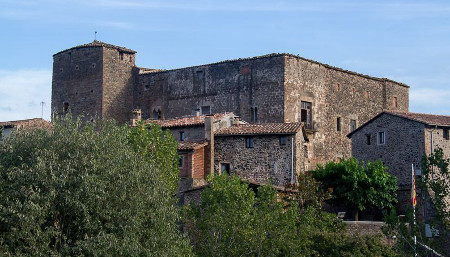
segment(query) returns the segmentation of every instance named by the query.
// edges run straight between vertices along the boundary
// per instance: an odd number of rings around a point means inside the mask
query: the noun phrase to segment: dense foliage
[[[396,177],[386,172],[384,167],[381,161],[369,162],[365,164],[360,164],[354,157],[347,160],[343,160],[339,163],[333,162],[328,163],[324,166],[319,165],[315,171],[312,171],[313,177],[321,183],[323,188],[332,190],[332,197],[331,202],[341,204],[345,204],[346,206],[355,210],[355,219],[357,219],[357,211],[361,211],[367,208],[388,209],[393,208],[393,203],[397,201],[396,192],[398,188]]]
[[[54,122],[52,131],[39,130],[23,131],[0,143],[0,256],[190,256],[191,252],[188,240],[180,232],[176,223],[180,215],[174,204],[174,185],[177,173],[174,140],[170,135],[153,126],[149,132],[143,124],[135,128],[120,127],[111,122],[83,123],[79,120],[73,121],[69,118]]]
[[[193,204],[187,207],[185,223],[193,243],[195,252],[200,256],[333,256],[397,256],[390,248],[385,246],[378,237],[347,235],[343,223],[334,215],[321,211],[319,204],[320,199],[314,196],[308,198],[306,192],[299,192],[305,189],[319,190],[315,183],[301,187],[297,190],[292,190],[291,193],[282,195],[285,200],[281,200],[276,190],[267,185],[258,188],[257,193],[246,184],[241,181],[239,177],[221,175],[211,180],[209,187],[203,191],[201,203],[197,205]],[[308,178],[305,183],[313,182]]]

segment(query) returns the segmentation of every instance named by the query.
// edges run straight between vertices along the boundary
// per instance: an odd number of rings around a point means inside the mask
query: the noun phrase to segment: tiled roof
[[[406,112],[392,111],[384,111],[374,117],[365,123],[363,124],[355,130],[347,135],[347,137],[351,138],[351,136],[364,127],[379,117],[384,114],[392,115],[404,118],[410,120],[418,122],[431,126],[442,126],[446,127],[450,126],[450,116],[419,113]]]
[[[147,124],[149,122],[155,123],[163,128],[181,127],[194,126],[199,126],[204,124],[205,122],[205,115],[200,115],[198,116],[188,116],[180,118],[171,119],[163,120],[147,120]],[[232,113],[219,113],[210,116],[208,117],[212,117],[214,121],[217,121],[228,117],[232,117],[236,116]]]
[[[34,119],[18,120],[14,121],[10,121],[0,122],[0,126],[9,126],[18,127],[18,126],[27,128],[28,127],[40,127],[42,128],[51,127],[51,124],[47,121],[41,118],[32,118]]]
[[[200,148],[201,148],[208,145],[208,143],[206,142],[193,142],[181,141],[183,142],[179,142],[177,149],[178,150],[194,150]]]
[[[442,126],[450,126],[450,116],[440,115],[426,114],[422,113],[402,112],[389,112],[389,111],[385,113],[387,113],[405,118],[423,123],[428,125],[435,126],[433,125]]]
[[[220,129],[215,132],[215,136],[222,136],[243,135],[253,135],[276,134],[294,134],[301,130],[301,123],[265,123],[263,124],[242,124]]]
[[[53,55],[57,55],[64,52],[71,50],[80,48],[95,47],[104,47],[109,48],[116,49],[123,52],[132,53],[136,53],[136,51],[123,47],[110,44],[96,40],[93,41],[93,42],[86,44],[76,46],[59,52]]]

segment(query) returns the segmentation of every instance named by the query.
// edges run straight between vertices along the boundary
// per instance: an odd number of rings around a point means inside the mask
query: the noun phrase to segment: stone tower
[[[125,48],[108,44],[95,40],[88,44],[77,46],[54,54],[52,86],[52,112],[57,115],[64,114],[70,110],[74,116],[85,115],[88,120],[94,117],[109,119],[112,118],[116,119],[119,123],[126,123],[130,118],[131,112],[133,108],[133,87],[138,71],[135,67],[135,51]]]

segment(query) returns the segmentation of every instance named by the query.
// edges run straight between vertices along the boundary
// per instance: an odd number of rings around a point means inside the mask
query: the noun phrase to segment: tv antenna
[[[45,102],[43,100],[40,102],[41,108],[41,118],[43,118],[43,109],[45,105]]]

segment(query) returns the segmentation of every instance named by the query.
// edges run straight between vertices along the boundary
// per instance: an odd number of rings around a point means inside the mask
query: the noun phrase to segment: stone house
[[[350,141],[346,136],[349,132],[384,110],[401,111],[408,111],[409,99],[409,89],[407,85],[384,78],[378,78],[349,71],[290,54],[272,54],[249,58],[245,58],[171,70],[140,68],[135,65],[135,51],[95,40],[90,43],[73,47],[59,52],[53,56],[52,107],[53,112],[62,114],[70,110],[76,116],[84,114],[86,117],[113,118],[122,123],[127,122],[133,109],[141,109],[143,119],[171,119],[199,112],[204,115],[218,113],[231,112],[252,124],[303,122],[309,141],[306,145],[307,158],[303,159],[307,167],[314,168],[315,164],[350,157],[351,152]]]
[[[438,147],[443,149],[446,158],[450,158],[450,140],[449,136],[450,124],[450,116],[405,112],[397,112],[387,111],[379,114],[374,117],[349,134],[348,135],[352,142],[352,156],[361,161],[371,161],[382,160],[388,171],[397,177],[399,189],[398,195],[399,201],[399,209],[402,210],[404,205],[409,204],[412,176],[412,163],[416,168],[416,175],[421,175],[421,160],[423,155],[428,155]]]
[[[41,128],[45,128],[49,129],[51,128],[51,124],[45,120],[41,118],[34,118],[32,119],[10,121],[0,122],[0,140],[2,140],[10,136],[19,130],[25,129]]]

